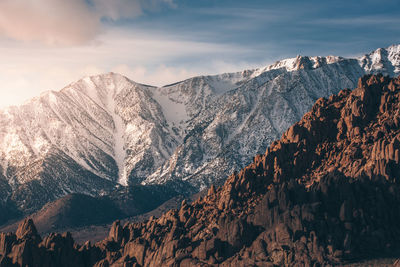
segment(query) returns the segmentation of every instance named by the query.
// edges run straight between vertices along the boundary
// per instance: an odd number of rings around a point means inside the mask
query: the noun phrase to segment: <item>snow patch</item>
[[[220,95],[225,93],[228,91],[233,89],[237,87],[238,86],[235,86],[236,81],[234,80],[215,79],[210,79],[208,82],[208,83],[213,89],[213,93]]]
[[[125,165],[126,152],[124,148],[124,141],[125,125],[121,117],[117,113],[117,108],[115,99],[117,95],[117,92],[115,87],[115,83],[111,83],[107,89],[107,100],[106,105],[107,109],[112,117],[114,124],[114,159],[118,167],[118,182],[122,185],[127,186],[128,184],[127,179],[127,175]]]
[[[169,98],[169,96],[165,94],[163,94],[162,89],[164,88],[157,88],[157,89],[153,91],[153,97],[158,103],[161,106],[165,119],[170,123],[177,126],[177,125],[184,124],[189,118],[189,117],[186,112],[186,107],[184,103],[177,102]]]
[[[273,70],[285,69],[287,72],[291,72],[299,70],[299,63],[303,60],[308,61],[312,64],[312,68],[314,69],[318,68],[323,65],[332,64],[337,62],[341,60],[341,58],[336,56],[316,57],[311,57],[305,56],[305,57],[298,55],[297,57],[291,58],[286,59],[278,61],[273,64],[269,65],[265,67],[254,70],[250,78],[254,78],[260,75],[265,72]]]
[[[127,175],[125,167],[125,162],[126,152],[124,148],[124,135],[125,127],[123,121],[121,117],[114,113],[113,112],[113,117],[115,128],[114,139],[115,137],[115,146],[114,148],[115,160],[117,164],[118,168],[119,177],[118,182],[122,185],[126,186],[128,185],[127,180]]]

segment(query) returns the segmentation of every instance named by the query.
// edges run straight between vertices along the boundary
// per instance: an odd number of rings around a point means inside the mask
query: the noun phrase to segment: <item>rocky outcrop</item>
[[[57,234],[53,233],[47,236],[42,240],[38,234],[32,220],[30,219],[25,219],[19,226],[15,234],[11,233],[0,233],[0,266],[85,266],[91,266],[91,256],[96,251],[92,249],[90,253],[84,252],[80,250],[78,245],[75,245],[70,233]],[[95,256],[96,260],[99,256]]]
[[[19,213],[25,216],[37,211],[47,204],[72,193],[84,194],[95,197],[111,194],[118,185],[161,184],[166,185],[169,181],[179,193],[189,195],[204,190],[212,184],[221,185],[234,170],[239,170],[250,163],[253,156],[260,153],[309,110],[318,98],[338,93],[341,88],[355,88],[361,75],[379,72],[392,76],[400,74],[400,45],[394,45],[384,49],[379,49],[357,59],[332,56],[322,57],[299,56],[278,61],[271,65],[256,69],[210,76],[199,76],[158,88],[136,83],[119,74],[111,73],[88,77],[72,83],[59,91],[48,91],[19,106],[8,107],[0,111],[0,205],[0,209],[6,216],[0,214],[0,224],[18,218]],[[20,212],[7,212],[14,209]]]
[[[354,91],[344,90],[328,99],[321,98],[303,118],[284,133],[281,139],[272,143],[265,154],[255,156],[253,162],[239,172],[231,175],[223,186],[216,188],[212,186],[206,195],[191,203],[182,202],[180,209],[171,210],[157,218],[153,217],[142,223],[127,223],[123,225],[118,221],[112,225],[108,238],[95,244],[74,245],[69,234],[52,234],[41,241],[36,235],[31,222],[25,221],[16,234],[1,234],[0,241],[1,263],[22,265],[28,261],[33,266],[63,266],[64,260],[77,266],[285,266],[316,266],[341,263],[396,251],[400,246],[400,208],[399,159],[400,129],[399,125],[400,95],[400,78],[393,79],[380,75],[364,76]]]

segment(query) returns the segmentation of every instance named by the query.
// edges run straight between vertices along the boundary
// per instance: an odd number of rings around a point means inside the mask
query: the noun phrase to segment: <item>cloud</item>
[[[248,53],[253,50],[234,45],[189,41],[169,36],[169,34],[149,34],[141,32],[129,32],[121,30],[107,31],[98,38],[99,42],[94,48],[93,45],[67,46],[62,47],[28,43],[9,40],[1,42],[0,51],[2,58],[0,65],[0,107],[18,104],[37,95],[46,90],[58,90],[83,77],[90,75],[95,75],[112,71],[126,76],[136,82],[159,86],[179,81],[197,75],[210,74],[230,70],[241,70],[242,66],[235,68],[232,60],[232,69],[224,63],[222,59],[231,59],[242,53]]]
[[[136,82],[156,86],[161,86],[184,80],[185,79],[198,75],[199,73],[186,69],[187,68],[172,67],[161,64],[153,69],[146,68],[145,66],[139,66],[131,67],[125,64],[121,64],[111,68],[112,71],[123,75]]]
[[[142,15],[144,11],[149,11],[153,12],[158,11],[163,7],[175,8],[176,6],[173,0],[91,0],[90,2],[100,17],[110,19],[115,21],[124,18],[133,18]]]
[[[381,27],[387,25],[395,25],[397,26],[400,22],[400,18],[397,16],[387,16],[374,15],[372,16],[346,17],[338,18],[321,18],[310,20],[304,24],[316,24],[314,23],[325,25],[346,26],[346,27],[350,26],[354,27],[355,26],[372,26]]]
[[[41,92],[49,90],[59,90],[71,83],[76,81],[86,76],[96,75],[112,71],[123,75],[136,82],[156,86],[160,86],[183,80],[187,78],[195,76],[197,73],[182,67],[170,67],[163,65],[156,66],[155,68],[151,68],[141,65],[131,67],[124,64],[108,67],[96,65],[68,66],[53,66],[50,64],[43,66],[35,66],[34,64],[24,65],[18,64],[11,68],[7,68],[0,65],[0,95],[2,96],[0,100],[0,109],[11,105],[20,104],[34,97],[38,96]]]
[[[42,0],[38,1],[32,0],[2,0],[0,3],[0,33],[5,36],[14,39],[24,41],[39,41],[48,44],[74,45],[92,40],[100,31],[98,15],[92,11],[82,0]]]
[[[0,0],[0,35],[16,40],[23,41],[36,41],[50,45],[78,45],[91,41],[102,32],[102,19],[109,19],[115,21],[124,18],[133,18],[142,15],[144,10],[154,11],[162,6],[175,7],[173,0],[96,0]]]
[[[92,0],[92,5],[93,3],[94,8],[99,15],[104,18],[109,18],[113,20],[117,20],[123,18],[128,18],[137,16],[142,15],[142,9],[140,1],[136,0]]]

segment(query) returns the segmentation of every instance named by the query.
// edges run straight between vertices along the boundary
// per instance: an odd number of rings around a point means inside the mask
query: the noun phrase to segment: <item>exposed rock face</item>
[[[51,235],[42,241],[37,238],[30,222],[25,220],[16,234],[1,234],[0,242],[1,261],[21,265],[29,260],[32,266],[65,266],[64,260],[77,266],[214,266],[267,266],[280,265],[317,266],[321,264],[333,264],[354,259],[367,257],[392,251],[400,247],[400,187],[399,183],[400,115],[400,78],[393,79],[378,75],[363,77],[354,91],[344,90],[328,99],[321,98],[302,119],[283,134],[281,140],[273,142],[264,155],[257,155],[252,163],[239,172],[232,174],[221,188],[211,187],[207,195],[190,204],[183,202],[179,210],[171,210],[157,219],[151,218],[143,223],[128,223],[122,226],[118,221],[111,226],[109,237],[93,245],[88,243],[82,246],[74,245],[69,235]]]
[[[394,45],[384,49],[379,49],[358,59],[331,56],[325,57],[314,57],[300,56],[279,61],[263,68],[219,75],[194,77],[177,83],[158,88],[136,83],[123,76],[112,73],[88,77],[70,84],[60,91],[46,92],[20,106],[9,107],[0,111],[0,210],[15,206],[25,214],[32,213],[48,203],[72,193],[86,194],[94,197],[110,193],[117,185],[158,184],[184,184],[179,193],[193,193],[206,188],[212,184],[222,184],[230,173],[249,164],[254,154],[263,153],[268,146],[307,112],[318,98],[338,93],[341,88],[354,88],[362,75],[379,72],[392,76],[400,74],[400,45]],[[7,217],[0,217],[0,222],[15,217],[10,212]]]
[[[59,234],[51,234],[42,240],[38,234],[32,220],[27,218],[18,228],[16,234],[8,233],[9,234],[0,233],[0,266],[87,266],[81,253],[79,252],[70,234],[69,233]]]

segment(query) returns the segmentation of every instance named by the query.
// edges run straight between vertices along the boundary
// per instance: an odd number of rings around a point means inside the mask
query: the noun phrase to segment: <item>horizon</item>
[[[93,77],[111,74],[117,74],[122,76],[126,78],[135,83],[140,84],[146,86],[157,88],[161,88],[176,84],[192,78],[206,76],[210,76],[221,75],[231,73],[241,72],[249,70],[257,70],[262,69],[284,60],[296,58],[297,56],[308,57],[321,57],[336,56],[340,55],[325,55],[321,56],[313,55],[296,55],[296,56],[285,58],[280,59],[262,66],[234,71],[228,72],[224,72],[209,74],[201,74],[188,77],[181,80],[173,81],[167,84],[163,84],[159,86],[152,84],[138,82],[132,79],[128,76],[118,72],[112,71],[105,72],[93,74],[81,76],[81,77],[73,81],[69,82],[60,88],[45,90],[38,92],[38,94],[26,99],[19,103],[9,105],[1,106],[0,104],[0,110],[10,107],[22,105],[30,101],[35,98],[39,97],[43,94],[54,91],[56,92],[60,91],[69,86],[79,81],[89,77]],[[400,46],[400,42],[399,44],[393,44],[386,47],[380,47],[368,52],[360,53],[356,56],[352,57],[345,57],[345,59],[356,59],[363,56],[375,51],[379,49],[386,49],[393,46]]]
[[[207,0],[197,3],[181,0],[154,0],[150,2],[139,0],[121,0],[110,2],[102,0],[76,0],[65,2],[61,0],[44,0],[28,3],[21,0],[5,0],[0,5],[0,51],[3,59],[0,63],[0,90],[2,98],[0,108],[21,104],[45,91],[57,91],[84,77],[113,72],[118,73],[138,83],[159,87],[182,81],[195,76],[222,74],[265,67],[277,61],[301,55],[308,56],[340,56],[353,59],[378,49],[399,44],[400,20],[395,11],[400,7],[400,3],[390,0],[379,1],[367,0],[362,6],[344,1],[326,4],[312,0],[300,3],[289,1],[282,4],[277,1],[262,1],[256,0],[243,3],[239,1],[216,1]]]
[[[128,79],[133,82],[146,86],[157,88],[161,88],[176,84],[195,77],[207,76],[222,75],[228,73],[242,72],[248,70],[256,70],[265,68],[283,60],[296,58],[297,56],[308,57],[317,57],[317,55],[296,55],[296,56],[285,58],[280,59],[262,66],[234,71],[228,72],[224,72],[208,74],[207,73],[203,74],[196,75],[190,76],[181,80],[173,81],[167,84],[163,84],[159,86],[152,84],[138,82],[132,79],[128,76],[119,72],[111,71],[92,74],[82,76],[77,79],[73,81],[70,81],[62,87],[53,89],[43,90],[32,96],[28,98],[21,101],[21,102],[3,106],[0,101],[0,110],[7,109],[5,108],[12,107],[22,105],[28,102],[49,92],[58,92],[71,85],[79,81],[89,77],[93,77],[105,75],[110,74],[118,74]],[[394,46],[400,46],[400,42],[399,44],[393,44],[386,47],[380,47],[368,52],[362,53],[352,57],[345,57],[345,59],[356,59],[365,55],[378,49],[385,49]],[[336,56],[340,56],[338,55],[324,55],[320,57]]]

